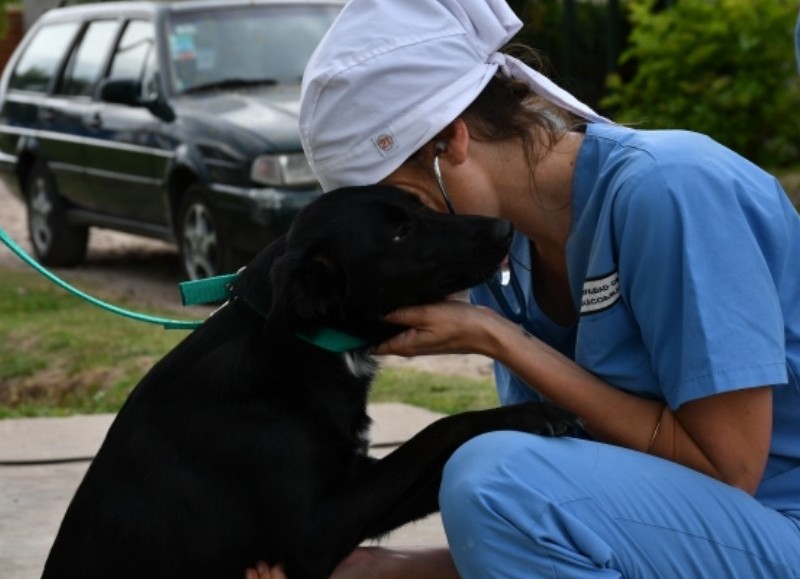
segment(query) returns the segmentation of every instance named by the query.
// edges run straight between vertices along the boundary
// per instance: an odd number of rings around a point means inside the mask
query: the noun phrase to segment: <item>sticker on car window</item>
[[[171,52],[175,61],[191,59],[196,59],[196,48],[193,34],[185,34],[178,32],[176,32],[170,35],[170,44]]]

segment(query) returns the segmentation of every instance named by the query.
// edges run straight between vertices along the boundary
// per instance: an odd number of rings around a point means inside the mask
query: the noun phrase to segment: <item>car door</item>
[[[14,169],[17,164],[19,151],[27,147],[35,148],[38,143],[40,124],[46,115],[41,113],[40,107],[49,100],[49,93],[68,51],[79,31],[80,22],[62,22],[38,27],[24,42],[21,53],[12,70],[8,71],[8,83],[2,99],[2,109],[0,109],[0,157]]]
[[[159,228],[168,224],[169,213],[164,192],[166,167],[173,154],[160,137],[163,121],[143,106],[130,106],[100,101],[98,96],[86,114],[85,122],[90,139],[86,148],[86,171],[95,195],[102,196],[104,205],[110,214],[152,224]],[[113,53],[106,79],[122,79],[139,81],[142,88],[142,98],[146,99],[158,93],[159,89],[155,28],[153,22],[143,19],[132,19],[126,24]]]
[[[84,120],[92,104],[91,97],[92,91],[107,62],[111,47],[120,27],[118,19],[105,19],[87,22],[78,40],[72,47],[61,77],[55,84],[53,91],[42,103],[39,111],[40,131],[39,135],[40,147],[62,195],[80,207],[101,210],[88,187],[85,178],[85,148],[91,136]]]

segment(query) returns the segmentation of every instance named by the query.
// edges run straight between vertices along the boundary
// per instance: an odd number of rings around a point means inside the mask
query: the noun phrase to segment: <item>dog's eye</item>
[[[405,223],[396,230],[392,239],[393,242],[401,242],[407,238],[412,229],[411,224]]]

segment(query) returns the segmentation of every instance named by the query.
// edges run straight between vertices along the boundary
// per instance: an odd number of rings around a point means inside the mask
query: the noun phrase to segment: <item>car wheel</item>
[[[226,242],[223,232],[199,186],[191,186],[186,192],[179,213],[179,229],[178,234],[183,265],[188,279],[193,280],[229,273],[232,268],[231,251]]]
[[[88,227],[78,226],[68,223],[63,199],[59,196],[55,180],[44,162],[39,161],[32,168],[28,177],[26,192],[28,229],[35,256],[42,265],[57,267],[68,267],[76,265],[82,261],[85,256],[88,243]]]

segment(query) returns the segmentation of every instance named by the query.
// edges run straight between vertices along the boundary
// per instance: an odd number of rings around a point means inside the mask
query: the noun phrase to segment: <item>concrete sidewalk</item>
[[[113,415],[92,415],[60,418],[37,418],[14,420],[0,420],[0,576],[4,579],[33,579],[39,577],[46,557],[68,503],[88,466],[88,458],[94,455],[113,419]],[[404,404],[377,404],[370,407],[370,414],[374,420],[372,441],[382,447],[372,453],[377,456],[391,451],[383,445],[404,441],[441,415]],[[445,540],[439,517],[435,515],[397,531],[381,543],[388,546],[422,546],[445,545]],[[16,464],[20,462],[49,461],[49,464]],[[80,459],[74,462],[55,461]]]

